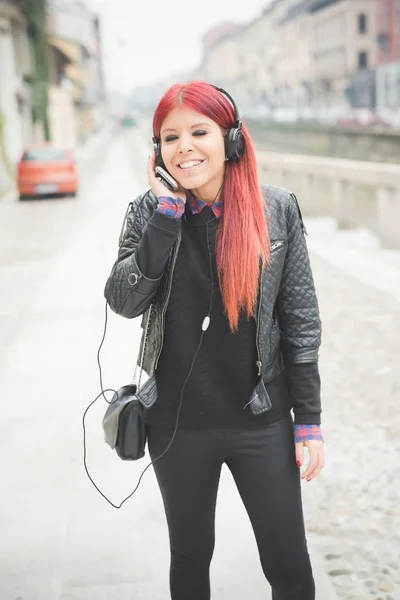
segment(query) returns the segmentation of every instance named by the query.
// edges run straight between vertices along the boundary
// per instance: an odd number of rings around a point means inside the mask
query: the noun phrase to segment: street
[[[136,494],[117,512],[98,494],[83,469],[82,412],[101,390],[96,355],[103,333],[105,306],[103,288],[117,253],[118,237],[127,204],[146,188],[147,143],[139,131],[107,139],[94,161],[81,164],[82,183],[79,197],[20,202],[13,199],[0,200],[0,270],[2,285],[0,305],[0,395],[3,407],[0,418],[2,469],[0,488],[0,600],[165,600],[168,596],[168,537],[160,494],[151,468],[147,471]],[[308,240],[324,326],[321,365],[323,388],[323,421],[328,465],[316,480],[303,485],[306,521],[320,600],[334,600],[337,595],[348,600],[400,600],[400,419],[399,414],[400,254],[384,252],[349,234],[339,235],[325,220],[309,219]],[[263,577],[250,524],[227,469],[221,482],[217,511],[216,549],[212,565],[213,600],[260,600],[268,598],[268,588]],[[148,463],[148,455],[137,463],[123,463],[104,441],[100,422],[107,406],[102,398],[90,410],[86,419],[88,468],[97,485],[117,505],[135,488],[139,475]],[[131,381],[140,337],[140,319],[124,320],[108,310],[107,334],[100,356],[105,388],[116,388]]]

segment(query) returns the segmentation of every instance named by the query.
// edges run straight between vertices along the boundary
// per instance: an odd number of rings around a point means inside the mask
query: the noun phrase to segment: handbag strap
[[[136,385],[138,390],[140,387],[141,379],[143,368],[144,357],[148,338],[148,334],[150,322],[153,306],[153,304],[150,304],[147,320],[141,354],[140,358],[140,362],[136,361],[135,369],[133,379],[133,384]]]

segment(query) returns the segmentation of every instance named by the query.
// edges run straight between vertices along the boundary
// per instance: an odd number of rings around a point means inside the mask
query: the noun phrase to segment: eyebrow
[[[202,123],[198,123],[191,126],[192,129],[201,126],[208,126],[211,124],[206,122],[200,122]],[[176,131],[176,130],[172,128],[168,128],[161,131],[163,134],[169,131]]]

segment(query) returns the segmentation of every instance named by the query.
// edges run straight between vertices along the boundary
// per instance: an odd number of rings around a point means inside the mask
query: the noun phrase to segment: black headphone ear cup
[[[225,140],[225,159],[227,160],[231,160],[232,158],[232,151],[230,135],[232,130],[230,128],[225,135],[224,142]]]
[[[227,159],[232,160],[238,160],[242,157],[244,153],[245,145],[243,133],[240,128],[230,128],[225,137],[225,155]]]
[[[166,168],[161,155],[161,143],[157,141],[153,142],[153,146],[155,154],[155,162],[156,166],[160,166],[164,169],[167,169]]]
[[[239,160],[243,155],[245,150],[245,141],[243,133],[241,129],[237,129],[237,133],[235,142],[237,159]]]

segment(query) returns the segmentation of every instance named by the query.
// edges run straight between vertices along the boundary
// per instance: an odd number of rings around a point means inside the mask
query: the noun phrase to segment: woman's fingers
[[[155,158],[154,151],[153,153],[149,155],[148,160],[147,168],[148,182],[150,186],[153,184],[156,179],[155,174]]]
[[[324,453],[324,443],[321,441],[314,440],[316,441],[309,441],[304,444],[308,447],[309,457],[309,461],[306,470],[302,473],[301,478],[310,481],[318,475],[324,466],[325,462]]]
[[[304,447],[303,442],[297,442],[296,445],[296,463],[299,468],[303,465],[304,459]]]
[[[310,481],[318,475],[322,469],[324,465],[323,460],[319,456],[316,463],[313,467],[311,471],[307,468],[308,473],[304,473],[306,481]]]

